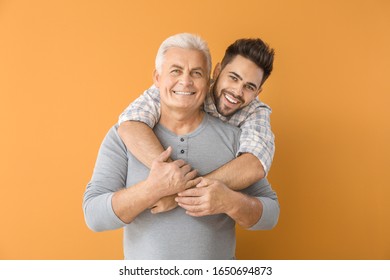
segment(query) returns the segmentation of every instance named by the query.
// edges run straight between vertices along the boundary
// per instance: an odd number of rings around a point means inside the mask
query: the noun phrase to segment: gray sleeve
[[[266,178],[265,178],[247,188],[241,191],[244,193],[257,198],[262,203],[263,207],[263,212],[261,217],[258,222],[248,230],[266,230],[271,229],[275,227],[278,221],[280,212],[280,208],[276,192],[271,188],[271,186]]]
[[[92,177],[85,190],[83,201],[83,208],[85,220],[88,227],[94,231],[102,231],[116,229],[126,225],[117,217],[112,208],[111,200],[113,193],[125,187],[126,182],[128,161],[126,148],[117,133],[118,124],[110,129],[102,143],[99,151]]]

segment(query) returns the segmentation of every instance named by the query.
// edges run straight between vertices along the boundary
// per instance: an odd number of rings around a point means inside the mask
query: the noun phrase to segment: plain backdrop
[[[99,233],[92,232],[85,225],[81,206],[83,193],[92,173],[97,153],[102,139],[127,105],[151,85],[155,54],[161,42],[170,35],[182,32],[197,33],[207,40],[213,56],[213,66],[221,60],[226,47],[239,38],[260,37],[276,50],[274,70],[259,98],[273,108],[271,127],[276,137],[276,154],[268,177],[280,200],[281,214],[277,227],[271,231],[256,232],[237,229],[237,259],[390,259],[390,180],[388,174],[390,163],[390,85],[388,76],[390,69],[390,2],[386,0],[326,0],[268,1],[258,0],[224,1],[148,0],[137,1],[37,0],[0,0],[0,259],[122,259],[122,230]]]

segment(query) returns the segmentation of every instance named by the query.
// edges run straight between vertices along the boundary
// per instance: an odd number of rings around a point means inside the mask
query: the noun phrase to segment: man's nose
[[[242,96],[243,95],[244,85],[245,87],[244,83],[236,83],[234,87],[234,94],[238,96]]]
[[[187,74],[183,74],[182,78],[181,76],[180,82],[181,82],[183,86],[192,86],[193,84],[193,80],[191,76],[192,75]]]

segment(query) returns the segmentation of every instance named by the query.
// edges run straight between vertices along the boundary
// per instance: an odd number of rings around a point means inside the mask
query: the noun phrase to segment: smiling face
[[[263,70],[250,60],[238,54],[235,58],[222,69],[219,63],[214,70],[214,76],[215,82],[212,90],[218,112],[224,116],[230,116],[240,109],[246,106],[257,97],[261,90],[261,84],[263,76]]]
[[[180,112],[185,112],[188,114],[199,112],[208,90],[209,80],[207,69],[207,62],[204,55],[199,50],[187,49],[173,47],[165,53],[162,67],[160,73],[155,70],[154,77],[155,85],[160,89],[162,115],[164,110],[174,110]]]

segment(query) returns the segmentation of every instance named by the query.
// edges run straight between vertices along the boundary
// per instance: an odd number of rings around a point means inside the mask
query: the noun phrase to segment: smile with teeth
[[[181,91],[172,91],[177,95],[190,95],[195,94],[195,92],[191,92]]]
[[[235,104],[239,103],[239,100],[238,100],[231,95],[225,93],[225,97],[230,103]]]

